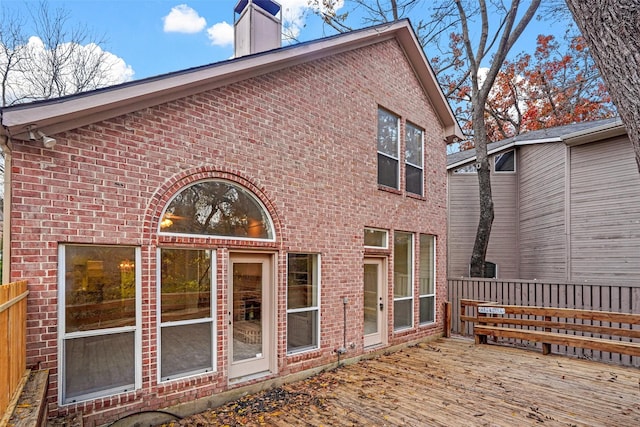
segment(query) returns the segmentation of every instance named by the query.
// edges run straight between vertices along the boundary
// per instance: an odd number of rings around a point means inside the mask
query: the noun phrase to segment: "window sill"
[[[399,190],[394,188],[378,184],[378,190],[384,191],[387,192],[398,195],[402,195],[402,191]]]
[[[427,200],[425,196],[420,195],[412,193],[407,192],[406,195],[408,198],[417,199],[415,200],[425,201]]]

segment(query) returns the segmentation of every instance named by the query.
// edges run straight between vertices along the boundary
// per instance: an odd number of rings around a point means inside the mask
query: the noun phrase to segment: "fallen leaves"
[[[262,426],[271,425],[277,418],[289,413],[297,411],[303,411],[311,406],[321,409],[325,408],[325,393],[338,383],[320,374],[303,382],[270,389],[256,394],[246,396],[223,406],[179,420],[174,420],[162,425],[162,427],[182,427],[187,426],[191,427],[218,426],[230,427],[241,426]]]

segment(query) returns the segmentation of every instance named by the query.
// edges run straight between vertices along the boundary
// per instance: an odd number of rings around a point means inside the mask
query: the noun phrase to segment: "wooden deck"
[[[543,356],[540,352],[496,345],[475,345],[470,339],[450,338],[416,346],[327,372],[301,382],[286,385],[277,390],[282,402],[272,402],[274,390],[245,398],[209,412],[196,415],[169,425],[223,425],[314,426],[602,426],[625,426],[640,425],[640,369],[553,355]]]

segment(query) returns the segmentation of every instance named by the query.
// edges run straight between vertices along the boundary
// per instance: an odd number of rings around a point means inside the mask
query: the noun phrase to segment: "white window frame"
[[[407,156],[405,156],[405,192],[422,197],[424,196],[425,191],[424,181],[425,177],[424,172],[424,160],[425,156],[424,145],[424,129],[410,122],[406,122],[405,127],[405,152],[408,143],[407,138],[408,134],[407,129],[412,128],[420,132],[420,150],[421,154],[420,159],[422,164],[418,165],[414,164],[409,161]],[[407,187],[408,183],[407,178],[407,165],[415,168],[420,170],[421,177],[420,182],[420,193],[416,193],[409,191]]]
[[[157,261],[157,270],[156,275],[157,279],[156,300],[157,332],[156,336],[157,354],[157,379],[159,383],[165,383],[173,381],[217,371],[217,331],[216,327],[217,309],[216,299],[217,293],[217,251],[212,249],[202,248],[189,248],[161,247],[157,249],[156,257]],[[162,249],[195,250],[204,250],[209,251],[211,264],[210,269],[211,297],[210,316],[205,318],[201,318],[177,321],[161,322],[161,292],[162,288],[161,277],[161,253]],[[211,340],[212,345],[211,352],[212,352],[211,369],[206,368],[187,372],[172,376],[162,376],[162,328],[166,327],[192,325],[210,322],[212,335]]]
[[[397,190],[401,189],[400,188],[400,176],[401,172],[400,163],[400,150],[401,146],[400,141],[400,118],[399,116],[384,108],[378,107],[377,113],[378,127],[379,125],[379,116],[381,111],[391,116],[395,117],[396,121],[396,133],[397,137],[396,144],[396,150],[395,157],[389,153],[387,153],[377,150],[377,154],[388,158],[394,160],[397,164],[397,170],[395,186],[391,187],[381,183],[377,179],[379,185]],[[376,146],[378,143],[379,135],[377,135]],[[380,165],[378,161],[378,170],[378,174],[379,172]]]
[[[288,320],[289,314],[313,312],[315,311],[317,316],[316,327],[316,332],[317,342],[313,345],[305,347],[297,348],[293,350],[289,350],[288,345],[288,335],[286,339],[287,355],[299,354],[319,349],[320,347],[321,335],[321,313],[320,309],[321,305],[321,255],[317,253],[307,252],[291,252],[287,254],[286,273],[287,280],[286,295],[287,306],[286,315],[287,323],[286,330],[288,330]],[[316,294],[316,306],[312,307],[305,307],[293,309],[289,309],[288,304],[288,298],[289,288],[288,284],[289,268],[289,255],[311,255],[315,257],[315,272],[317,279]]]
[[[394,288],[397,286],[396,278],[395,265],[396,250],[395,249],[395,234],[404,234],[410,236],[410,240],[409,246],[411,253],[408,261],[409,265],[409,276],[407,285],[410,290],[410,296],[395,297],[395,291],[393,297],[394,311],[393,320],[394,332],[397,332],[410,329],[414,327],[414,300],[415,292],[414,288],[415,268],[414,266],[415,262],[415,233],[400,231],[394,231]],[[397,302],[411,300],[410,308],[411,306],[410,324],[396,328],[395,323],[396,314],[395,307],[395,303]]]
[[[388,249],[389,245],[389,234],[388,230],[381,229],[370,227],[365,227],[364,232],[368,231],[379,232],[380,232],[384,234],[384,245],[382,246],[374,246],[366,245],[365,243],[364,247],[370,249]]]
[[[419,239],[423,236],[428,236],[432,238],[431,258],[432,262],[432,269],[431,274],[433,281],[433,293],[429,294],[420,294],[420,287],[418,288],[419,298],[420,301],[423,298],[433,297],[433,321],[422,321],[420,314],[420,304],[418,304],[418,316],[420,325],[424,325],[431,324],[435,323],[437,318],[437,312],[435,308],[437,307],[436,300],[436,260],[436,253],[437,238],[435,235],[425,234],[420,234]],[[419,240],[418,245],[419,245],[420,249],[420,253],[422,256],[422,247]],[[420,264],[418,272],[420,272],[422,269]],[[419,281],[420,279],[423,277],[419,277]]]
[[[58,248],[58,307],[58,346],[58,406],[63,406],[133,391],[142,388],[142,336],[141,332],[142,320],[142,314],[141,279],[142,275],[140,246],[118,245],[120,247],[130,247],[134,249],[135,259],[135,290],[136,294],[135,309],[135,325],[122,327],[71,332],[66,333],[66,254],[65,247],[70,246],[107,247],[113,245],[95,244],[60,244]],[[134,333],[134,380],[133,389],[118,387],[78,396],[72,400],[67,399],[65,393],[66,364],[65,341],[76,338],[82,338],[115,334],[129,332]]]

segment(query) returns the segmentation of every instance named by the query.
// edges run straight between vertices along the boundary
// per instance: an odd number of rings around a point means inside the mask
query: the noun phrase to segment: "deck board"
[[[282,426],[471,426],[623,426],[640,425],[640,369],[555,355],[543,356],[540,351],[494,345],[475,345],[472,340],[455,337],[426,343],[327,372],[307,380],[283,386],[287,391],[309,393],[319,398],[322,403],[305,405],[286,403],[278,410],[264,413],[255,425]],[[216,425],[215,417],[186,418],[179,425],[195,425],[205,419],[209,420],[208,425]],[[246,420],[247,425],[254,425],[249,416]],[[218,407],[214,412],[222,413]]]

